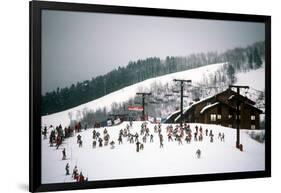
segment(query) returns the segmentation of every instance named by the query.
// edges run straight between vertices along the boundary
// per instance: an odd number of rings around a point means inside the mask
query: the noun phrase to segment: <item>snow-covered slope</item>
[[[240,72],[236,74],[236,78],[237,80],[236,84],[241,85],[248,85],[250,88],[255,89],[262,91],[264,90],[265,86],[265,71],[264,64],[262,67],[254,70],[251,70],[247,72]]]
[[[202,81],[202,77],[207,77],[211,74],[215,72],[222,67],[224,63],[217,64],[213,64],[198,68],[179,72],[161,76],[154,78],[148,79],[144,81],[138,83],[124,88],[92,101],[76,107],[57,113],[49,115],[43,116],[41,122],[42,120],[42,125],[57,125],[62,124],[63,127],[69,125],[70,122],[69,115],[71,112],[73,119],[81,118],[83,110],[92,110],[94,111],[101,108],[101,109],[105,107],[108,110],[110,110],[112,103],[115,102],[121,103],[127,101],[135,96],[137,92],[141,89],[150,89],[151,84],[157,84],[161,83],[162,85],[168,83],[173,83],[173,79],[177,78],[178,79],[191,79],[193,83]]]
[[[108,146],[92,148],[92,133],[93,129],[89,129],[80,133],[83,141],[83,147],[79,149],[76,139],[77,134],[73,137],[66,139],[58,150],[49,146],[48,139],[42,140],[42,183],[74,182],[71,176],[65,176],[65,165],[69,162],[71,172],[76,164],[78,168],[90,180],[100,180],[119,179],[149,177],[184,175],[233,172],[252,171],[265,170],[265,145],[257,142],[250,138],[246,131],[241,130],[241,142],[244,147],[244,151],[242,152],[235,148],[236,134],[236,130],[216,125],[212,125],[196,124],[201,127],[202,125],[204,132],[206,128],[213,130],[214,136],[214,143],[210,143],[210,137],[204,137],[202,142],[192,140],[189,145],[183,140],[183,145],[179,145],[178,142],[168,142],[166,130],[166,124],[162,125],[162,132],[164,136],[164,148],[159,148],[159,139],[158,134],[153,131],[154,125],[148,122],[148,127],[154,136],[154,142],[150,142],[144,143],[144,150],[136,153],[136,144],[130,144],[124,137],[123,144],[118,145],[117,141],[119,130],[124,128],[128,123],[124,122],[120,125],[107,128],[110,135],[110,141],[115,140],[116,146],[113,150]],[[141,122],[134,122],[130,133],[140,132],[140,128]],[[225,135],[225,142],[218,141],[218,133],[222,131]],[[199,147],[202,152],[202,157],[198,160],[194,154]],[[66,147],[66,152],[67,160],[62,160],[62,149]],[[195,124],[190,124],[193,133],[195,130]],[[95,129],[102,133],[103,128]]]

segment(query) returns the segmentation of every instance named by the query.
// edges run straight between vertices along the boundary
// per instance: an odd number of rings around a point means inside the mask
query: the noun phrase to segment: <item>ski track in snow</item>
[[[168,142],[166,127],[169,124],[162,124],[162,133],[164,137],[164,148],[159,148],[159,136],[153,132],[154,124],[148,123],[149,130],[154,136],[154,142],[150,143],[148,138],[147,143],[144,143],[144,150],[137,153],[135,144],[131,144],[123,137],[123,144],[119,145],[117,140],[120,129],[124,129],[128,122],[124,122],[118,126],[106,127],[110,136],[110,141],[115,140],[115,149],[110,149],[110,146],[92,148],[92,134],[93,128],[79,133],[82,137],[83,143],[83,147],[79,148],[76,139],[77,134],[73,137],[66,139],[58,150],[54,147],[49,146],[48,139],[42,140],[42,183],[74,182],[71,177],[65,175],[65,167],[66,163],[70,163],[70,173],[72,173],[73,168],[76,164],[80,172],[81,170],[84,176],[89,178],[89,181],[135,178],[185,175],[215,173],[236,172],[265,170],[265,145],[255,141],[249,137],[245,130],[241,130],[241,142],[244,147],[244,151],[242,152],[235,148],[236,134],[236,130],[216,125],[194,124],[190,124],[193,133],[195,129],[195,125],[202,125],[203,129],[212,129],[215,136],[214,143],[210,143],[210,138],[204,135],[203,142],[196,142],[192,139],[191,144],[187,144],[183,139],[183,145],[180,145],[176,142]],[[137,131],[140,135],[141,122],[134,122],[133,127],[130,131],[133,135]],[[225,142],[218,141],[218,132],[225,132]],[[194,154],[199,147],[202,152],[202,157],[198,160]],[[67,160],[62,160],[62,150],[65,146],[66,150]],[[99,128],[98,130],[102,135],[103,128]],[[139,138],[142,144],[142,135]]]

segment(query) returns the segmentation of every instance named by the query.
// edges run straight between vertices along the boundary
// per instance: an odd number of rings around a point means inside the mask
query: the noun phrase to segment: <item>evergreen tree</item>
[[[251,52],[248,54],[248,61],[249,69],[253,69],[253,56]]]
[[[259,53],[257,48],[255,47],[253,55],[254,63],[255,61],[256,68],[260,68],[262,64],[262,61]]]
[[[231,64],[229,66],[228,64],[227,71],[227,75],[230,81],[230,84],[233,84],[235,81],[235,70]]]

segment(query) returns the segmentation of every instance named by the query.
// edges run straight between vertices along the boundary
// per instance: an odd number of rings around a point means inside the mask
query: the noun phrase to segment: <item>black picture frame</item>
[[[118,6],[96,5],[88,4],[39,1],[29,1],[30,19],[30,93],[29,104],[30,102],[29,121],[30,126],[29,135],[29,173],[29,192],[35,192],[69,190],[117,187],[162,184],[178,183],[207,181],[237,179],[271,177],[271,17],[263,15],[252,15],[244,14],[222,13],[194,11],[163,9]],[[41,140],[40,136],[41,116],[40,112],[41,96],[41,11],[44,9],[89,12],[114,13],[136,15],[170,17],[208,19],[219,20],[239,21],[258,22],[265,23],[265,82],[266,105],[265,118],[265,170],[259,171],[211,174],[193,175],[180,176],[160,177],[130,179],[97,181],[91,181],[83,183],[67,183],[45,184],[41,184]]]

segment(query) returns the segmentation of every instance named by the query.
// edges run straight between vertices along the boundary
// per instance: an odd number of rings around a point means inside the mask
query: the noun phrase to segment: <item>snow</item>
[[[230,99],[234,98],[235,95],[232,95],[227,99],[232,100]]]
[[[219,102],[218,102],[208,105],[203,108],[202,109],[200,112],[200,114],[203,114],[205,110],[206,110],[210,108],[219,104]]]
[[[262,91],[264,90],[265,86],[265,69],[264,64],[262,67],[254,70],[251,70],[247,72],[240,72],[236,74],[237,82],[234,84],[241,85],[247,85],[251,88],[256,89]]]
[[[174,73],[169,74],[153,78],[151,78],[133,85],[132,85],[111,93],[102,97],[89,102],[67,110],[49,115],[43,116],[41,121],[43,125],[57,125],[62,124],[63,127],[69,125],[70,121],[69,114],[72,114],[73,119],[81,118],[84,110],[90,110],[94,111],[99,109],[103,109],[104,107],[109,111],[113,102],[121,103],[127,101],[132,98],[135,97],[135,93],[142,89],[149,88],[153,84],[160,84],[173,83],[173,79],[177,78],[178,79],[190,79],[194,82],[200,82],[203,76],[209,77],[207,76],[213,73],[222,67],[223,67],[224,63],[219,63],[217,64],[213,64],[193,69]]]
[[[66,163],[70,163],[70,174],[76,164],[78,168],[91,181],[117,179],[168,176],[200,174],[234,172],[265,170],[265,148],[264,144],[251,139],[246,130],[241,130],[241,142],[244,147],[244,151],[242,152],[235,148],[236,134],[236,130],[218,125],[190,124],[193,133],[195,129],[195,125],[202,126],[204,130],[207,128],[212,129],[215,136],[214,143],[210,143],[209,138],[204,136],[203,142],[196,142],[192,139],[191,144],[187,144],[184,140],[182,146],[175,142],[168,142],[166,130],[167,123],[162,125],[162,131],[164,138],[164,148],[159,148],[159,137],[153,132],[154,124],[148,123],[149,130],[154,136],[154,143],[148,142],[144,144],[144,150],[137,153],[135,144],[131,144],[123,137],[123,144],[118,145],[117,141],[119,130],[124,128],[129,122],[124,122],[117,126],[107,127],[111,140],[115,140],[116,148],[111,150],[109,146],[92,148],[92,134],[93,128],[79,133],[82,137],[83,143],[83,147],[79,148],[76,139],[77,134],[73,137],[66,139],[58,150],[49,146],[48,139],[42,139],[42,184],[50,183],[73,182],[71,176],[65,176],[65,167]],[[140,132],[140,126],[142,122],[134,122],[130,133]],[[224,132],[225,136],[225,142],[221,142],[217,137],[219,132]],[[202,152],[202,157],[198,160],[194,154],[199,147]],[[66,150],[67,160],[62,160],[62,150],[65,146]],[[95,129],[102,133],[103,128]]]

